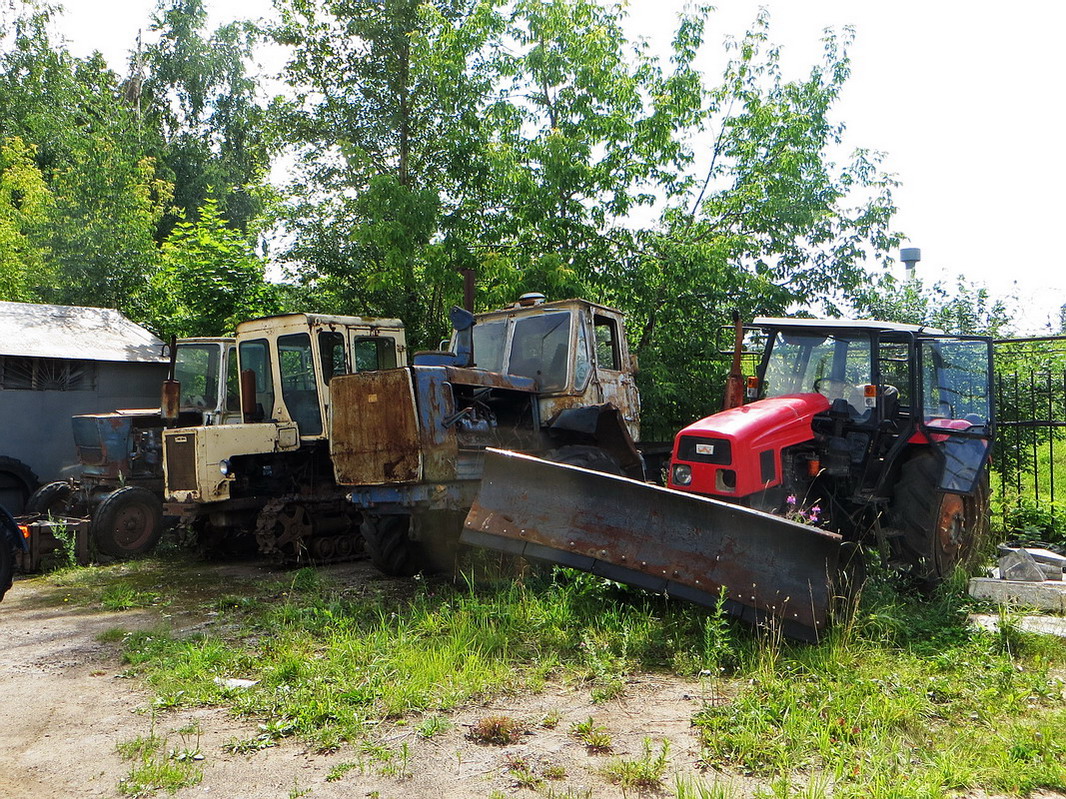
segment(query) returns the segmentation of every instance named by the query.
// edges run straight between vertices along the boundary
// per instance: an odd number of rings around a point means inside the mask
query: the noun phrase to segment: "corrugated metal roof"
[[[146,329],[132,322],[116,310],[100,308],[50,305],[10,302],[0,302],[0,355],[114,362],[161,362],[163,342]]]

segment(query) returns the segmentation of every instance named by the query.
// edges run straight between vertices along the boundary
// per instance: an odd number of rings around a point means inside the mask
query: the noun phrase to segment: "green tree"
[[[484,162],[481,110],[491,85],[491,38],[499,23],[491,3],[450,0],[424,4],[415,0],[331,0],[313,5],[296,0],[281,0],[282,22],[274,31],[275,39],[293,48],[285,76],[296,96],[282,120],[299,159],[299,175],[289,190],[293,201],[287,223],[296,240],[288,255],[300,278],[316,287],[316,301],[328,307],[383,313],[404,318],[411,340],[424,344],[440,337],[447,296],[455,298],[460,288],[461,247],[454,247],[447,228],[457,225],[451,211],[477,181]]]
[[[849,73],[847,49],[851,36],[826,35],[822,61],[813,67],[806,79],[787,81],[781,75],[779,49],[768,45],[768,18],[764,11],[744,38],[730,45],[732,56],[718,85],[710,89],[702,127],[710,146],[697,158],[705,165],[703,174],[684,184],[691,191],[667,209],[660,228],[641,232],[639,251],[610,271],[611,301],[628,309],[642,370],[641,389],[653,435],[663,435],[719,407],[726,362],[718,353],[719,327],[727,323],[734,308],[747,320],[758,314],[781,315],[798,306],[835,314],[848,296],[868,281],[867,264],[884,262],[899,237],[891,231],[893,181],[879,170],[879,155],[861,150],[842,166],[832,161],[843,127],[831,120],[831,110]]]
[[[181,218],[162,247],[162,266],[152,279],[149,292],[151,298],[150,321],[152,327],[161,335],[195,336],[232,334],[238,322],[276,312],[278,308],[273,288],[265,279],[263,262],[253,252],[244,235],[226,224],[217,201],[210,197],[198,211],[195,219]]]
[[[174,184],[174,204],[190,219],[210,195],[215,197],[227,222],[239,230],[252,233],[262,210],[265,179],[272,153],[267,123],[269,110],[257,95],[257,78],[248,71],[255,39],[252,26],[239,21],[221,27],[209,35],[205,33],[207,14],[203,0],[160,0],[151,29],[159,33],[159,41],[133,56],[130,78],[124,86],[126,97],[159,132],[161,139],[161,160]],[[163,220],[163,237],[177,220],[176,212]]]
[[[985,335],[1000,337],[1007,335],[1013,320],[1004,300],[992,296],[987,288],[967,281],[964,275],[959,275],[953,288],[941,281],[928,284],[916,277],[901,282],[890,274],[880,276],[869,288],[856,292],[851,302],[858,313],[868,317],[886,321],[926,325],[959,335]]]
[[[54,203],[43,177],[33,161],[33,148],[26,145],[19,137],[0,140],[0,301],[36,301],[42,288],[51,282],[49,274],[49,253],[40,240],[42,231],[47,225],[53,211]]]
[[[159,262],[154,234],[172,193],[169,183],[159,177],[151,151],[152,132],[124,100],[117,78],[98,54],[78,60],[50,40],[48,29],[52,9],[31,10],[16,19],[0,57],[0,137],[18,137],[32,147],[33,160],[51,195],[54,209],[38,237],[49,255],[51,283],[40,287],[38,298],[50,302],[117,307],[138,318],[143,287]]]

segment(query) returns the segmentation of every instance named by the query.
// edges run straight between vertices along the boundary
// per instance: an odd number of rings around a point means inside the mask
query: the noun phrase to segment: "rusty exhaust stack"
[[[180,401],[180,383],[175,380],[176,358],[176,336],[172,336],[169,344],[170,350],[168,377],[163,383],[161,393],[161,416],[165,424],[172,425],[176,423],[179,415]]]
[[[733,358],[731,370],[727,378],[723,408],[725,410],[743,405],[745,394],[745,379],[741,369],[744,330],[742,320],[739,311],[733,310],[734,344]]]

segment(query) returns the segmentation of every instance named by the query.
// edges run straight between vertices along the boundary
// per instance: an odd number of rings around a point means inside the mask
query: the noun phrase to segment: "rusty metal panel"
[[[464,542],[554,562],[702,604],[713,606],[724,589],[728,611],[752,623],[774,617],[787,635],[807,640],[815,639],[828,622],[841,540],[841,536],[754,510],[625,478],[550,462],[520,454],[488,449],[481,490],[468,515],[462,537]]]
[[[452,383],[449,379],[451,370],[440,367],[418,367],[411,369],[412,378],[414,382],[418,417],[419,438],[422,456],[422,481],[448,481],[456,479],[458,449],[456,425],[463,422],[455,417],[457,411]]]
[[[330,449],[337,483],[345,485],[375,485],[397,482],[413,482],[421,479],[422,469],[418,419],[411,368],[394,369],[337,376],[330,381]]]

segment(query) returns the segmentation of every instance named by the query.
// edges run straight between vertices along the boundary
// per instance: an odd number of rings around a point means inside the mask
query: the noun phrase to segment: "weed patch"
[[[669,743],[663,740],[657,752],[653,751],[652,741],[646,737],[642,743],[642,753],[640,757],[632,759],[619,758],[611,760],[603,769],[603,774],[608,780],[625,788],[633,788],[643,791],[659,789],[663,782],[668,761]]]
[[[524,726],[518,721],[508,716],[496,715],[491,715],[478,720],[471,728],[468,735],[470,739],[479,743],[503,746],[517,743],[524,733]]]

